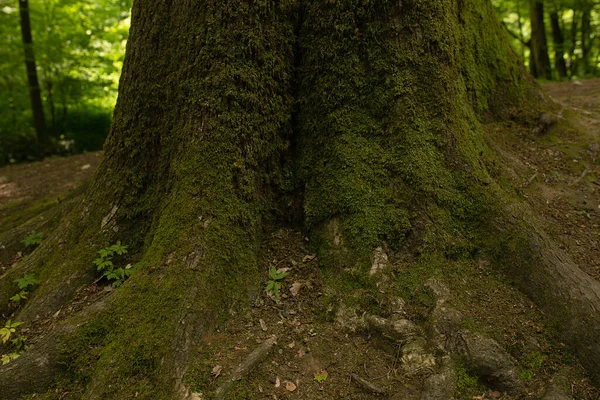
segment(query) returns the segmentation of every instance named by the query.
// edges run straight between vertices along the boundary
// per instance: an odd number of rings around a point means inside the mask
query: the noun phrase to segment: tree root
[[[214,397],[215,400],[223,400],[229,390],[233,387],[236,382],[240,380],[265,359],[268,355],[276,341],[276,337],[274,336],[266,340],[258,347],[235,369],[230,377],[224,382],[221,385],[216,391]]]
[[[351,374],[350,376],[352,380],[356,383],[362,388],[367,391],[373,393],[377,395],[385,395],[386,393],[385,391],[377,386],[355,374]]]

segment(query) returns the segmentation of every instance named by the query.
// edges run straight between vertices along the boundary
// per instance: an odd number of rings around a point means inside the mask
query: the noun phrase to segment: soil
[[[493,399],[540,398],[553,378],[560,374],[568,383],[568,394],[576,399],[600,399],[600,391],[592,385],[577,360],[563,344],[553,341],[542,316],[535,306],[485,259],[466,261],[431,260],[427,265],[416,266],[410,255],[390,254],[390,266],[382,282],[354,282],[340,272],[319,268],[317,258],[310,254],[308,238],[293,229],[282,229],[273,233],[265,245],[262,263],[265,286],[252,307],[242,314],[234,315],[223,328],[202,340],[195,357],[201,361],[188,374],[189,389],[197,392],[197,398],[206,399],[260,343],[275,335],[278,340],[266,360],[235,385],[226,399],[420,399],[424,376],[407,377],[401,368],[399,345],[370,330],[347,330],[352,315],[359,317],[365,312],[393,317],[395,300],[400,296],[407,302],[402,317],[421,323],[426,323],[435,301],[421,284],[430,276],[435,276],[449,286],[453,296],[452,305],[465,314],[464,329],[480,332],[498,341],[520,364],[524,389],[520,395],[508,395],[473,377],[468,367],[459,367],[456,399]],[[537,213],[542,225],[588,274],[600,280],[600,79],[586,81],[546,84],[545,89],[561,107],[556,124],[542,134],[533,134],[534,127],[526,129],[510,122],[486,125],[492,143],[509,167],[511,183]],[[0,168],[0,218],[17,205],[24,207],[45,198],[65,196],[92,175],[100,160],[99,152],[73,157]],[[75,300],[56,315],[23,332],[33,345],[52,325],[111,294],[106,282],[100,281],[82,290]],[[265,291],[271,267],[289,273],[281,281],[281,295],[277,297]],[[386,396],[377,395],[352,379],[353,373],[386,392]],[[77,389],[72,387],[43,398],[77,398]]]

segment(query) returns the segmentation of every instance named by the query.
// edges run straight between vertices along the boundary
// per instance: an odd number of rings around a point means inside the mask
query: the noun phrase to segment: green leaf
[[[33,231],[26,236],[22,242],[26,247],[35,246],[41,244],[43,233],[40,233]]]

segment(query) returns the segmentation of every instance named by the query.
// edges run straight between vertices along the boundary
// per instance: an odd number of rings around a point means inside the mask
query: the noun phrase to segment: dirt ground
[[[567,378],[571,398],[599,400],[600,393],[589,381],[576,359],[563,344],[551,340],[541,315],[527,298],[518,292],[485,260],[432,263],[416,270],[410,258],[398,256],[391,259],[393,284],[373,290],[373,282],[353,282],[337,272],[319,268],[318,261],[309,251],[308,239],[300,232],[284,229],[273,233],[264,250],[263,262],[265,290],[270,267],[289,273],[281,281],[281,297],[277,298],[263,290],[252,307],[242,315],[235,315],[225,327],[204,339],[196,354],[200,362],[188,375],[191,388],[201,400],[224,383],[242,360],[274,334],[278,341],[265,361],[236,384],[227,399],[420,399],[424,377],[404,375],[400,362],[400,347],[380,335],[369,331],[347,331],[339,311],[348,306],[363,311],[377,310],[387,318],[394,312],[392,299],[400,292],[407,302],[403,316],[424,323],[433,305],[427,293],[414,288],[414,282],[423,282],[431,271],[444,280],[455,296],[453,304],[466,314],[466,328],[485,333],[499,342],[518,360],[525,385],[523,393],[516,397],[494,390],[473,378],[468,369],[459,367],[458,384],[455,398],[474,400],[492,399],[539,398],[557,373]],[[543,226],[588,274],[600,280],[600,79],[586,81],[548,84],[543,87],[561,107],[557,124],[546,133],[539,135],[510,123],[492,124],[485,127],[501,155],[510,166],[512,184],[537,213]],[[99,153],[0,168],[0,233],[2,229],[2,216],[9,217],[5,210],[29,206],[42,199],[62,197],[91,177],[101,158]],[[46,327],[93,303],[110,292],[102,281],[81,290],[75,300],[53,317],[26,331],[34,345]],[[78,388],[58,389],[54,398],[78,398]],[[366,380],[387,394],[378,395],[357,382],[352,375]],[[336,280],[346,282],[336,293],[332,289]]]

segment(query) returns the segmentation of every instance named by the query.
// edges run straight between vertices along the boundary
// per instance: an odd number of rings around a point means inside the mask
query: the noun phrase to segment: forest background
[[[131,0],[0,0],[0,154],[0,166],[52,156],[100,150],[109,131],[130,24]],[[542,81],[583,79],[600,75],[600,0],[491,0],[515,50],[534,77]],[[37,107],[38,122],[34,124],[36,107],[31,97],[32,85],[25,65],[34,62],[41,102]],[[23,24],[23,11],[29,14],[30,24]],[[33,40],[33,44],[27,44],[27,30]],[[43,126],[39,121],[43,117]]]

